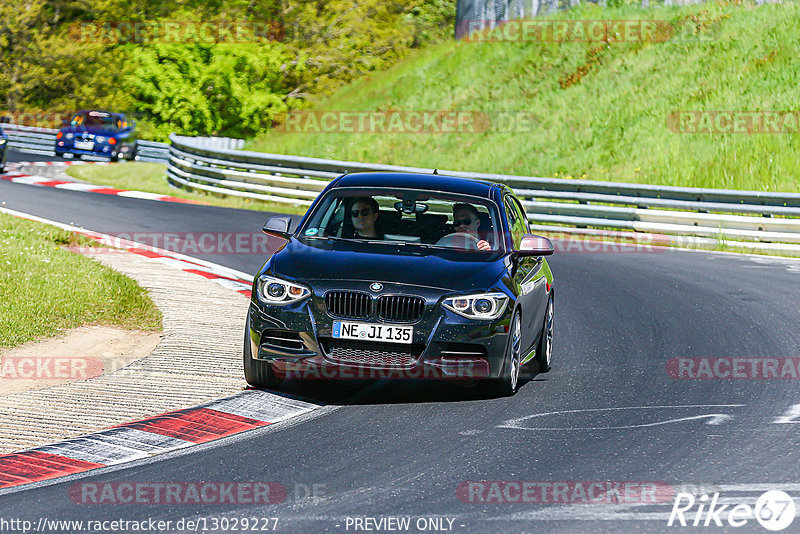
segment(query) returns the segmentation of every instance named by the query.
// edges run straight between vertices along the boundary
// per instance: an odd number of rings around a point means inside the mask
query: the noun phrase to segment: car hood
[[[292,238],[276,252],[267,266],[269,271],[279,276],[299,281],[328,280],[341,280],[396,283],[459,291],[488,288],[506,269],[505,255],[500,253],[491,254],[424,248],[411,245],[375,244],[350,241],[331,241],[319,239],[302,239]]]

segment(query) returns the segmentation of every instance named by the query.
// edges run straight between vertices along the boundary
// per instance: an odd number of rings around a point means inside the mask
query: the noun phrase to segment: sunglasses
[[[371,214],[371,208],[364,208],[360,210],[356,209],[351,210],[350,214],[352,218],[356,218],[360,216],[364,216],[365,217]]]
[[[472,220],[471,218],[466,218],[462,219],[455,219],[453,223],[455,227],[456,226],[467,226],[471,225],[473,221]]]

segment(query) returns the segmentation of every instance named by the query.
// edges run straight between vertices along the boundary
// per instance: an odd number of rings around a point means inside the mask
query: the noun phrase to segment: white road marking
[[[13,183],[18,183],[32,185],[39,185],[43,182],[51,181],[51,179],[32,176],[21,176],[12,179]]]
[[[130,191],[122,191],[116,194],[120,196],[132,198],[137,198],[151,200],[159,200],[168,195],[137,191]]]
[[[699,408],[740,407],[747,406],[742,404],[710,405],[672,405],[650,406],[617,407],[605,408],[581,409],[556,411],[530,415],[519,418],[511,419],[500,424],[495,428],[501,428],[523,430],[604,430],[649,427],[684,421],[711,418],[706,424],[713,425],[718,425],[725,421],[730,420],[732,416],[725,414],[706,414],[673,419],[650,423],[617,426],[597,427],[524,427],[523,422],[532,419],[555,415],[582,413],[612,411],[639,410],[666,409]]]
[[[101,187],[93,184],[75,183],[66,183],[53,186],[56,188],[61,189],[81,191],[87,191],[100,188]]]
[[[800,404],[795,404],[788,408],[786,412],[782,416],[778,417],[771,422],[773,424],[800,424]]]

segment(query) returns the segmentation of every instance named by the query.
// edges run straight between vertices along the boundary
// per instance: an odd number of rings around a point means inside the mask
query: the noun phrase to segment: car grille
[[[334,316],[345,318],[360,319],[368,318],[370,314],[371,298],[368,294],[364,293],[349,291],[330,291],[325,296],[325,300],[328,313]]]
[[[341,363],[370,367],[385,368],[407,367],[413,364],[414,356],[411,346],[400,346],[395,344],[350,342],[333,340],[328,343],[328,354],[329,358]]]
[[[377,308],[378,317],[386,321],[393,322],[413,322],[417,321],[422,317],[425,306],[425,300],[419,297],[403,296],[383,296],[378,299]]]

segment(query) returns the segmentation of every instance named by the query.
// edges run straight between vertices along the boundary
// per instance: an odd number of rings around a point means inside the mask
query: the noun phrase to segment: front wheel
[[[248,322],[245,333],[243,356],[243,361],[244,373],[246,381],[249,385],[259,388],[268,388],[272,389],[276,388],[280,385],[281,381],[275,374],[270,364],[267,362],[255,359],[252,356],[251,342]]]
[[[536,353],[536,359],[540,373],[545,373],[551,371],[551,364],[553,341],[554,333],[553,328],[554,308],[552,294],[548,301],[543,327]]]
[[[512,396],[517,392],[519,385],[521,365],[521,322],[520,313],[517,311],[512,317],[505,359],[501,371],[501,378],[493,380],[493,388],[496,393],[501,396]]]

